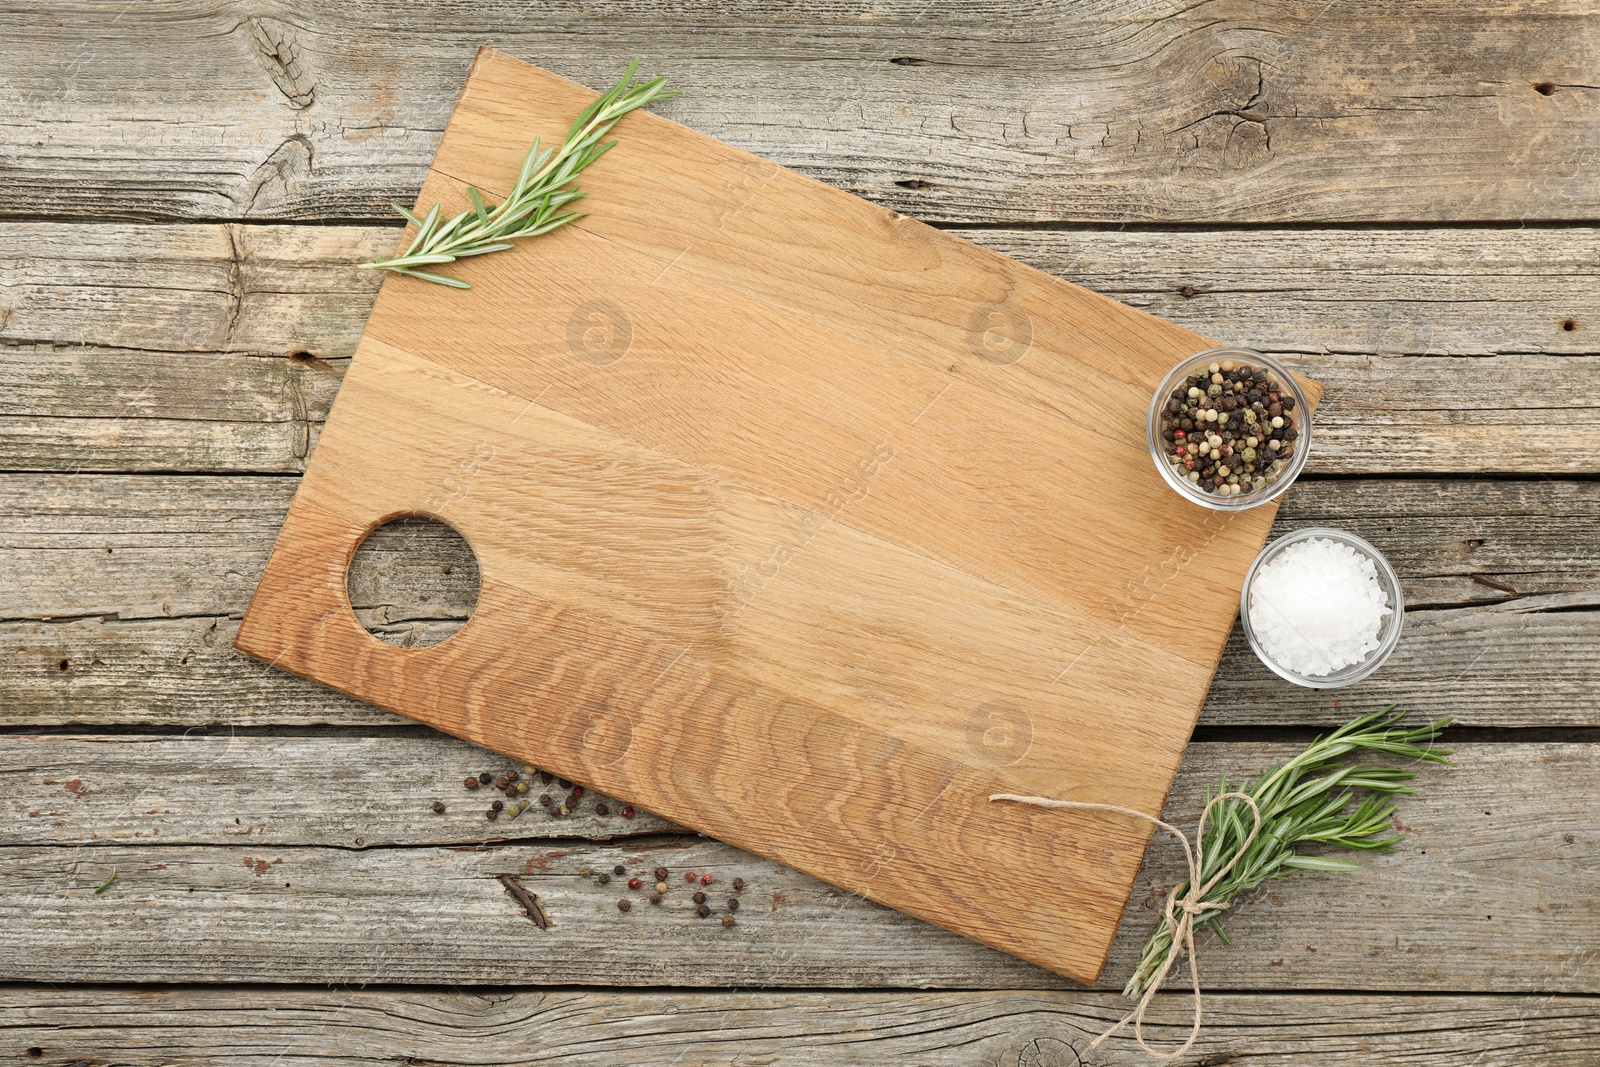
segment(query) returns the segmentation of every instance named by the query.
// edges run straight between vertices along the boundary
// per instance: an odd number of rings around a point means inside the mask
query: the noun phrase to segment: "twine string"
[[[1197,915],[1228,909],[1228,902],[1205,900],[1207,894],[1233,869],[1254,841],[1261,827],[1261,815],[1255,800],[1243,792],[1227,792],[1208,801],[1197,823],[1193,847],[1181,829],[1145,812],[1117,805],[1012,794],[991,794],[990,802],[1008,801],[1049,809],[1077,809],[1121,814],[1144,820],[1166,830],[1182,844],[1189,872],[1188,891],[1180,898],[1176,884],[1167,895],[1163,918],[1171,937],[1172,948],[1150,981],[1134,1009],[1090,1043],[1094,1049],[1132,1021],[1139,1046],[1156,1061],[1170,1061],[1190,1051],[1202,1030],[1202,997],[1194,944],[1194,925]],[[1194,1003],[1194,1016],[1191,1031],[1183,1046],[1165,1054],[1148,1046],[1141,1031],[1145,1013],[1180,954],[1188,956]],[[1213,808],[1222,801],[1236,798],[1245,802],[1253,812],[1254,824],[1249,834],[1222,867],[1210,879],[1202,883],[1204,864],[1204,833]]]

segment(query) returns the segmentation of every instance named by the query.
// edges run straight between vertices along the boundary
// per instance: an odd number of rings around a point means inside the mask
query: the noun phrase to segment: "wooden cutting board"
[[[1274,506],[1226,516],[1183,502],[1157,476],[1143,438],[1148,401],[1167,369],[1213,342],[642,111],[617,126],[618,146],[582,176],[588,218],[555,234],[449,268],[473,283],[470,292],[388,277],[236,641],[245,653],[633,803],[1084,982],[1098,977],[1151,832],[1127,818],[988,803],[989,793],[1018,790],[1160,811],[1232,624],[1243,575],[1267,534]],[[461,632],[431,649],[401,650],[370,637],[352,614],[344,575],[358,544],[379,524],[416,513],[452,524],[478,555],[481,599]],[[503,198],[535,133],[554,143],[594,92],[500,53],[480,52],[417,203],[464,209],[468,184]]]

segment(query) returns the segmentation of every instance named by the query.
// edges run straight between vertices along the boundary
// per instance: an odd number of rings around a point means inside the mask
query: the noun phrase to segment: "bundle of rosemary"
[[[1260,829],[1241,853],[1255,821],[1247,803],[1231,797],[1216,805],[1204,834],[1201,885],[1208,883],[1237,853],[1237,863],[1204,896],[1208,903],[1225,904],[1268,879],[1285,877],[1298,871],[1348,872],[1359,869],[1359,864],[1326,856],[1299,854],[1296,846],[1319,845],[1368,852],[1391,852],[1404,835],[1394,830],[1392,797],[1414,793],[1406,784],[1416,773],[1409,768],[1337,763],[1355,751],[1380,753],[1413,762],[1448,763],[1449,750],[1431,745],[1450,719],[1412,727],[1397,726],[1404,714],[1389,706],[1355,719],[1330,734],[1318,738],[1300,754],[1253,781],[1233,786],[1225,776],[1207,800],[1229,793],[1245,793],[1255,802],[1260,814]],[[1141,959],[1123,993],[1141,998],[1175,951],[1171,927],[1163,921],[1147,939]],[[1212,928],[1227,942],[1219,908],[1194,915],[1195,929]],[[1186,880],[1175,893],[1181,899],[1190,888]]]
[[[489,207],[476,187],[468,187],[472,208],[441,223],[441,207],[436,203],[424,218],[398,204],[390,205],[417,229],[412,241],[402,256],[358,265],[364,269],[380,269],[439,284],[467,290],[471,285],[462,279],[418,269],[512,248],[515,239],[546,234],[583,216],[563,208],[586,195],[573,186],[579,174],[617,143],[602,140],[624,115],[652,102],[678,95],[665,90],[664,76],[635,84],[633,79],[639,62],[635,59],[620,80],[589,105],[573,122],[559,151],[541,147],[537,137],[528,151],[511,192],[501,204]]]

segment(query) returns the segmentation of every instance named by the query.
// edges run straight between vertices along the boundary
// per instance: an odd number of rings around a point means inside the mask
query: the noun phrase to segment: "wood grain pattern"
[[[1209,336],[1223,337],[1276,355],[1330,387],[1308,471],[1313,474],[1480,473],[1587,475],[1600,471],[1600,456],[1588,446],[1600,376],[1594,336],[1600,320],[1600,254],[1585,229],[1251,231],[1247,242],[1226,231],[1064,232],[972,228],[961,236]],[[313,446],[376,293],[378,278],[350,266],[389,252],[396,231],[381,227],[71,225],[0,223],[0,300],[0,469],[299,472]],[[35,266],[8,275],[7,261]]]
[[[437,986],[444,983],[717,987],[1068,988],[1065,979],[731,846],[667,831],[619,833],[620,818],[563,820],[532,813],[513,823],[489,824],[458,784],[463,773],[495,767],[495,759],[456,740],[419,732],[388,737],[16,737],[4,762],[4,835],[0,843],[0,980],[44,980],[66,969],[79,981],[362,982]],[[1232,946],[1206,934],[1200,958],[1207,989],[1593,993],[1600,989],[1600,961],[1585,933],[1600,917],[1593,744],[1490,742],[1455,745],[1457,768],[1427,768],[1399,812],[1409,836],[1395,854],[1366,857],[1355,874],[1298,874],[1243,899],[1228,918]],[[1191,744],[1164,815],[1189,826],[1220,776],[1254,777],[1297,752],[1299,742]],[[1150,847],[1099,987],[1119,989],[1183,864],[1176,842],[1158,839]],[[709,893],[718,910],[733,876],[747,881],[736,928],[692,916],[683,870],[714,874]],[[633,872],[669,867],[669,900],[656,909],[616,879],[604,887],[580,871],[620,865]],[[494,878],[513,872],[546,904],[552,928],[536,930]],[[950,875],[988,894],[1003,890],[999,880],[972,876],[952,853]],[[959,850],[965,828],[940,822],[945,842]],[[115,866],[115,886],[93,894]],[[441,797],[450,807],[442,817],[429,809]],[[624,895],[636,903],[626,915],[615,904]]]
[[[870,8],[745,0],[620,0],[529,9],[518,0],[416,5],[384,13],[288,0],[260,9],[188,1],[106,15],[91,1],[19,4],[0,53],[10,100],[0,211],[31,217],[346,219],[382,217],[416,192],[476,46],[486,42],[587,83],[607,85],[631,55],[687,91],[666,113],[687,125],[919,218],[982,222],[1060,220],[1193,222],[1594,219],[1600,199],[1585,172],[1597,150],[1592,73],[1600,43],[1583,0],[1531,4],[1296,1],[1278,5],[1115,0],[1067,3],[884,0]]]
[[[386,729],[405,720],[233,654],[230,643],[298,481],[290,478],[43,474],[0,476],[0,494],[8,504],[0,529],[0,700],[12,725],[302,726],[331,723]],[[1547,480],[1480,482],[1370,479],[1308,481],[1288,495],[1273,532],[1316,524],[1346,527],[1380,546],[1398,570],[1408,599],[1407,637],[1382,672],[1342,695],[1344,708],[1398,701],[1428,716],[1450,715],[1472,726],[1550,727],[1600,724],[1593,696],[1600,675],[1600,567],[1591,551],[1600,535],[1600,484]],[[349,590],[358,619],[402,645],[465,621],[473,605],[443,575],[465,558],[425,549],[414,556],[381,551],[371,572],[352,570]],[[1199,722],[1208,725],[1335,725],[1347,716],[1330,695],[1284,686],[1258,663],[1235,628]]]
[[[746,992],[704,993],[437,991],[293,988],[125,990],[14,986],[0,1015],[0,1029],[14,1048],[39,1048],[48,1062],[115,1060],[130,1067],[186,1067],[214,1062],[219,1053],[243,1067],[382,1067],[409,1058],[436,1064],[577,1064],[623,1060],[641,1067],[760,1064],[853,1067],[864,1062],[912,1062],[929,1067],[969,1067],[972,1063],[1070,1067],[1126,1006],[1115,995],[1047,992],[859,993]],[[1248,1062],[1259,1067],[1297,1067],[1312,1058],[1329,1063],[1351,1062],[1353,1047],[1364,1067],[1517,1067],[1530,1061],[1553,1067],[1587,1067],[1600,1052],[1600,1011],[1593,998],[1224,993],[1207,996],[1207,1030],[1193,1051],[1196,1063]],[[1188,1006],[1179,994],[1158,996],[1145,1029],[1156,1047],[1175,1047],[1186,1035]],[[1124,1033],[1096,1050],[1093,1062],[1104,1067],[1135,1067],[1150,1062]]]
[[[1183,228],[1067,231],[989,226],[946,231],[1188,329],[1264,351],[1328,360],[1342,356],[1593,356],[1600,319],[1600,252],[1588,228],[1254,228],[1247,232]],[[352,266],[392,252],[399,228],[391,225],[141,224],[7,221],[0,224],[0,344],[43,349],[134,350],[203,356],[202,365],[227,354],[281,356],[301,349],[338,361],[353,354],[382,278]],[[1487,372],[1492,382],[1475,401],[1490,408],[1514,380]],[[53,400],[64,414],[76,391],[38,389],[29,400]],[[1498,364],[1482,357],[1471,362],[1481,370]]]
[[[1271,521],[1274,506],[1228,515],[1180,503],[1151,472],[1141,429],[1151,390],[1174,361],[1211,346],[1205,339],[641,112],[627,118],[628,165],[591,172],[585,216],[665,234],[665,246],[578,224],[512,253],[461,263],[470,293],[388,278],[235,645],[255,657],[662,811],[677,820],[1082,979],[1099,973],[1149,830],[1075,818],[1068,838],[1026,829],[1012,851],[999,827],[1027,828],[1038,820],[985,810],[988,792],[1019,791],[1088,797],[1150,811],[1160,807],[1227,636],[1226,615],[1177,611],[1196,602],[1229,604]],[[394,651],[359,631],[343,574],[362,536],[405,512],[439,516],[461,532],[479,557],[483,593],[471,623],[440,649]],[[557,110],[579,111],[593,93],[487,49],[481,52],[422,195],[461,199],[460,174],[502,196],[530,128],[555,136]],[[970,868],[1052,870],[1057,892],[1048,918],[1031,874],[1002,893],[972,893],[947,877],[952,860]],[[724,187],[758,172],[760,193],[727,207]],[[618,180],[628,172],[657,174],[651,186]],[[928,827],[956,828],[954,846]]]
[[[394,986],[438,981],[433,959],[407,953],[407,925],[499,923],[506,897],[462,910],[458,864],[414,858],[386,882],[347,880],[202,972],[183,930],[163,945],[114,935],[87,972],[59,954],[63,929],[131,916],[92,890],[107,834],[161,829],[191,841],[225,841],[235,811],[289,842],[445,841],[405,791],[455,766],[449,739],[422,740],[405,720],[234,654],[228,646],[295,481],[194,472],[300,472],[369,312],[378,279],[348,267],[393,248],[388,203],[415,195],[475,47],[485,41],[599,86],[632,54],[688,90],[668,116],[919,219],[976,224],[965,237],[1196,331],[1271,352],[1332,385],[1312,470],[1343,478],[1298,486],[1278,522],[1328,522],[1380,540],[1421,609],[1370,694],[1485,726],[1594,725],[1600,665],[1594,538],[1597,273],[1596,208],[1595,27],[1590,3],[1149,3],[818,4],[631,0],[529,7],[517,0],[354,8],[281,0],[262,6],[25,1],[9,7],[0,41],[0,380],[0,470],[61,472],[0,480],[0,722],[103,725],[112,733],[53,761],[11,738],[11,765],[88,773],[105,791],[48,808],[62,815],[3,824],[61,855],[37,885],[55,901],[82,875],[83,907],[32,943],[50,966],[42,984],[5,987],[0,1062],[341,1063],[705,1062],[998,1064],[1065,1067],[1122,1004],[1108,992],[847,993],[938,971],[943,944],[909,949],[802,895],[793,985],[838,982],[828,993],[570,991],[513,937],[485,956],[502,988],[466,993]],[[1194,1062],[1588,1066],[1596,1057],[1593,998],[1556,995],[1574,975],[1561,951],[1596,922],[1564,899],[1542,902],[1530,955],[1439,899],[1439,884],[1409,854],[1379,872],[1354,944],[1323,935],[1321,910],[1343,891],[1334,878],[1310,878],[1246,905],[1260,916],[1207,980],[1272,990],[1288,967],[1302,989],[1431,989],[1427,995],[1214,993]],[[1507,863],[1574,860],[1544,812],[1592,854],[1592,812],[1562,826],[1563,780],[1586,798],[1588,781],[1533,775],[1517,759],[1485,771],[1493,797],[1452,773],[1420,833],[1462,824],[1494,894],[1539,886],[1498,880]],[[148,967],[181,982],[232,981],[249,954],[283,952],[284,931],[332,924],[352,903],[358,910],[321,948],[327,960],[393,935],[346,988],[124,989],[71,983]],[[1353,706],[1266,679],[1235,634],[1200,721],[1213,724],[1334,724]],[[386,562],[400,595],[352,587],[360,617],[398,638],[436,628],[437,577],[400,558]],[[687,930],[682,941],[642,942],[615,973],[687,957],[682,983],[738,983],[745,972]],[[964,988],[1051,978],[950,938]],[[1178,778],[1175,805],[1214,773],[1258,769],[1228,744],[1192,746],[1198,786]],[[115,888],[131,886],[181,847],[143,850]],[[1176,993],[1157,1006],[1161,1036],[1176,1035],[1189,1009]],[[185,908],[210,886],[202,877],[151,900]],[[155,783],[170,815],[116,805]],[[1143,1063],[1121,1040],[1093,1062]],[[218,861],[236,866],[255,850],[232,843]],[[1519,597],[1474,582],[1472,572],[1513,585]],[[174,733],[131,739],[128,723]]]

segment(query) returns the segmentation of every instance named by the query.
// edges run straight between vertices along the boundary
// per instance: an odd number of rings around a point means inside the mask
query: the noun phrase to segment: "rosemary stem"
[[[578,212],[561,210],[584,194],[573,186],[580,173],[616,144],[601,141],[626,114],[655,101],[677,95],[666,91],[664,77],[636,83],[634,77],[639,61],[634,60],[622,78],[591,103],[573,122],[560,149],[541,149],[537,138],[525,155],[516,182],[501,203],[489,209],[476,187],[468,188],[473,207],[440,223],[441,207],[436,204],[424,218],[396,204],[396,211],[417,228],[413,239],[402,255],[358,265],[364,269],[381,269],[456,288],[471,288],[462,279],[415,269],[513,248],[515,239],[544,235],[583,216]]]
[[[1334,768],[1336,761],[1360,749],[1416,761],[1448,764],[1449,751],[1431,745],[1450,719],[1412,727],[1396,726],[1402,716],[1392,706],[1355,718],[1251,783],[1232,786],[1224,776],[1218,792],[1243,791],[1255,801],[1262,817],[1260,832],[1241,852],[1250,827],[1240,812],[1249,810],[1237,801],[1219,806],[1205,833],[1201,883],[1209,881],[1226,857],[1241,853],[1230,873],[1207,893],[1207,903],[1226,904],[1265,881],[1309,869],[1334,872],[1358,869],[1358,864],[1323,856],[1297,853],[1296,845],[1311,844],[1372,852],[1390,852],[1403,836],[1392,823],[1397,807],[1386,798],[1413,793],[1405,783],[1416,773],[1408,768],[1350,765]],[[1139,997],[1176,949],[1164,920],[1149,934],[1140,959],[1123,992]],[[1204,909],[1195,916],[1195,927],[1209,925],[1226,940],[1221,907]],[[1187,880],[1175,890],[1180,897],[1188,890]]]

